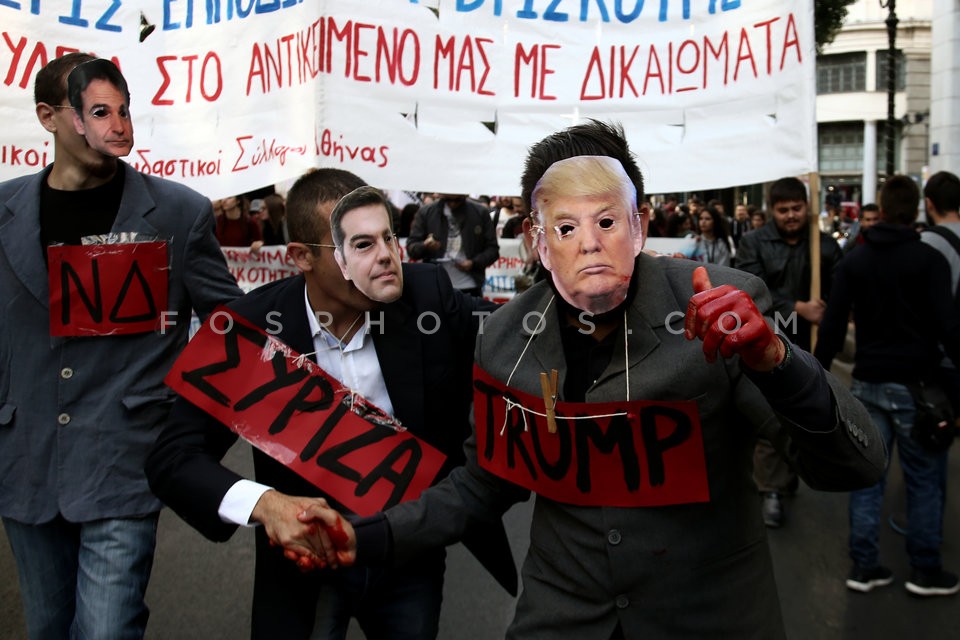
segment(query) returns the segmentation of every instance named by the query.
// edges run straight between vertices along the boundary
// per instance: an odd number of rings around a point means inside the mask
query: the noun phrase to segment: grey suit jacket
[[[3,321],[0,325],[0,515],[31,524],[49,521],[59,513],[76,522],[157,512],[162,504],[150,493],[143,469],[146,457],[168,413],[174,394],[161,382],[187,339],[192,308],[203,317],[216,306],[242,294],[226,266],[212,230],[213,217],[209,199],[181,185],[138,173],[124,162],[125,186],[113,230],[151,235],[168,242],[169,286],[166,330],[125,336],[67,338],[50,336],[48,273],[40,240],[39,205],[41,187],[50,169],[0,184],[0,299]],[[84,215],[80,210],[64,215]]]
[[[699,340],[687,341],[682,334],[683,316],[692,292],[692,271],[699,263],[641,255],[637,260],[637,293],[627,312],[628,337],[626,353],[618,346],[604,374],[587,390],[587,402],[624,400],[627,367],[632,400],[695,400],[699,408],[710,502],[646,508],[580,507],[537,496],[530,533],[530,548],[522,570],[523,588],[509,638],[609,638],[619,622],[626,638],[778,638],[784,635],[770,556],[757,493],[751,477],[751,458],[757,430],[762,430],[789,453],[802,477],[814,488],[847,490],[876,484],[887,461],[883,443],[864,408],[807,353],[799,350],[784,371],[768,374],[741,371],[738,358],[707,364]],[[467,443],[467,464],[415,501],[386,511],[397,562],[426,546],[450,543],[476,522],[491,519],[528,494],[478,467],[475,434]],[[477,346],[477,364],[504,383],[516,365],[510,386],[540,397],[539,372],[558,369],[561,395],[567,373],[554,302],[544,314],[546,330],[531,337],[537,318],[522,322],[527,313],[543,311],[554,292],[542,282],[504,306],[487,321]],[[748,292],[763,312],[769,310],[771,297],[760,279],[725,267],[707,266],[713,285],[728,283]],[[621,328],[615,344],[624,344]]]

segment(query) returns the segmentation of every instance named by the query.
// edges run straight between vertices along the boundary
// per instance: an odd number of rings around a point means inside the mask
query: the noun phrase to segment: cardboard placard
[[[223,306],[213,313],[180,355],[164,382],[178,393],[226,425],[231,430],[314,485],[352,512],[366,517],[399,503],[416,497],[431,484],[445,461],[444,454],[404,429],[395,419],[348,389],[314,363]]]
[[[50,300],[50,330],[52,336],[84,336],[136,334],[158,330],[162,311],[168,308],[168,262],[166,241],[108,244],[51,246],[47,248]]]
[[[632,401],[595,403],[557,402],[554,410],[557,433],[548,433],[544,399],[505,386],[479,367],[474,367],[474,401],[479,464],[491,473],[552,500],[581,506],[648,507],[707,502],[710,498],[699,413],[695,402]]]

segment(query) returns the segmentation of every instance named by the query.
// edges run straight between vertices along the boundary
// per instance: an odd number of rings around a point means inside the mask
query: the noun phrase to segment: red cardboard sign
[[[445,461],[445,455],[410,433],[385,412],[349,390],[314,363],[228,309],[221,308],[214,312],[186,347],[165,380],[172,389],[220,421],[251,444],[307,480],[349,510],[362,516],[374,514],[398,503],[416,498],[431,484]]]
[[[595,403],[558,402],[555,409],[557,433],[548,433],[544,399],[505,386],[479,367],[474,367],[474,401],[479,464],[495,475],[555,501],[583,506],[647,507],[706,502],[710,499],[699,414],[695,402],[632,401]]]
[[[168,308],[168,262],[166,241],[107,244],[51,246],[47,248],[50,298],[50,330],[52,336],[77,336],[120,335],[150,332],[159,328],[161,312]]]

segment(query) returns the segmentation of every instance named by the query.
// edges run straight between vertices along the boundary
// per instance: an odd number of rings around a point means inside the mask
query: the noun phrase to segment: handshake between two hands
[[[706,360],[712,363],[718,356],[729,358],[738,354],[746,367],[760,372],[773,370],[785,357],[785,347],[767,323],[748,294],[728,284],[713,288],[705,268],[699,266],[693,273],[693,295],[690,299],[685,317],[685,337],[689,340],[700,338]],[[353,565],[356,560],[356,538],[353,526],[322,498],[293,497],[271,490],[262,495],[251,518],[262,523],[272,544],[283,548],[284,556],[296,563],[302,571]]]
[[[356,540],[353,526],[322,498],[289,496],[274,490],[268,490],[261,497],[253,511],[251,519],[262,524],[272,545],[282,547],[284,556],[297,564],[301,571],[307,571],[353,565],[356,559]]]

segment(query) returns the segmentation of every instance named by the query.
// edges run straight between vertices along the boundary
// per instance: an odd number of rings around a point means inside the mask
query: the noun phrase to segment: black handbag
[[[954,414],[951,402],[942,386],[937,383],[921,382],[915,384],[907,385],[913,398],[916,409],[914,421],[910,436],[930,452],[940,453],[947,450],[953,442],[955,433]]]

